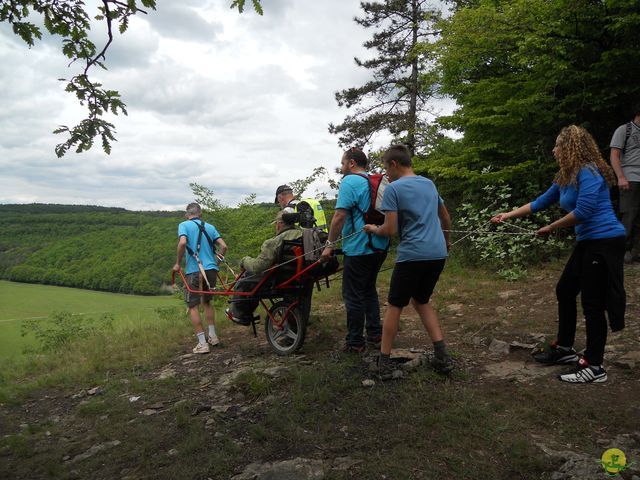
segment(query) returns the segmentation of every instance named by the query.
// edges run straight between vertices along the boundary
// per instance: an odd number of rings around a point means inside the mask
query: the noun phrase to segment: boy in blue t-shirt
[[[215,285],[218,268],[217,258],[225,255],[227,246],[214,226],[206,223],[201,218],[201,207],[196,203],[191,203],[187,207],[185,216],[188,220],[179,224],[178,232],[179,240],[177,247],[177,259],[173,269],[176,272],[180,270],[185,251],[189,253],[186,258],[185,275],[188,286],[193,290],[209,290],[208,285],[212,289]],[[185,299],[198,341],[193,353],[204,354],[210,352],[209,345],[215,346],[219,344],[215,329],[215,313],[210,304],[213,295],[192,293],[185,289]],[[205,337],[199,310],[199,303],[203,304],[209,337]],[[216,255],[213,244],[219,248]]]
[[[381,209],[386,213],[383,226],[367,225],[363,229],[368,233],[383,237],[390,237],[398,233],[400,240],[397,250],[396,264],[392,275],[387,308],[384,316],[381,349],[379,360],[379,377],[384,380],[390,378],[393,371],[390,360],[392,345],[398,330],[400,316],[404,307],[411,301],[434,345],[433,368],[442,373],[449,373],[454,367],[452,359],[447,353],[437,314],[428,302],[443,269],[449,248],[450,217],[432,181],[414,173],[409,150],[403,145],[394,145],[385,152],[383,159],[386,173],[392,183],[385,190]]]

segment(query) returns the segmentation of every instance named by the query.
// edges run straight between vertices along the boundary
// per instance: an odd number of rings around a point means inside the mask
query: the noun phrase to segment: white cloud
[[[336,138],[327,132],[329,122],[340,122],[347,113],[335,104],[334,91],[365,82],[368,73],[354,65],[353,57],[365,55],[362,43],[371,35],[351,20],[359,11],[358,0],[292,0],[264,1],[265,16],[257,16],[249,4],[242,16],[230,9],[228,0],[159,0],[158,11],[134,18],[124,35],[117,34],[107,56],[108,72],[97,69],[91,74],[108,88],[119,89],[130,115],[108,118],[117,126],[117,140],[109,157],[99,147],[80,155],[71,152],[63,159],[56,158],[52,148],[65,139],[50,132],[60,124],[74,125],[84,113],[56,78],[70,77],[79,71],[80,64],[67,69],[68,61],[59,51],[60,39],[48,37],[30,50],[4,25],[0,25],[0,80],[3,102],[0,117],[0,203],[28,202],[94,204],[138,209],[180,209],[193,198],[188,185],[193,181],[209,186],[224,203],[234,205],[251,193],[256,193],[259,201],[272,201],[276,186],[309,175],[317,165],[332,171],[341,157]],[[104,39],[104,26],[96,25],[91,37],[99,47]]]

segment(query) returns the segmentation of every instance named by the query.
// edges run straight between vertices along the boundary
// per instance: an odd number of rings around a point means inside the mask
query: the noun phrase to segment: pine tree
[[[356,109],[339,125],[329,124],[329,132],[339,135],[339,144],[344,147],[352,145],[365,146],[377,132],[389,132],[395,140],[404,142],[412,151],[419,150],[421,146],[417,138],[418,131],[425,125],[423,112],[428,111],[427,101],[433,96],[433,91],[423,86],[422,73],[426,72],[431,64],[427,49],[421,47],[438,35],[433,26],[440,18],[440,12],[432,7],[427,0],[387,0],[380,2],[361,2],[364,17],[357,17],[353,20],[363,27],[376,29],[371,39],[364,43],[365,48],[376,51],[376,56],[368,60],[354,59],[357,65],[372,71],[373,79],[362,86],[350,88],[337,92],[335,96],[339,106]]]

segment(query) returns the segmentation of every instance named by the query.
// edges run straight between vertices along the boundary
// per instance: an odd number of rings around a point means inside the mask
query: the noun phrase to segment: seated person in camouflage
[[[233,290],[244,292],[253,290],[263,277],[263,273],[275,263],[285,241],[299,240],[302,236],[302,230],[295,226],[298,216],[294,214],[288,214],[282,210],[277,213],[275,223],[276,235],[262,243],[260,254],[255,258],[246,255],[239,264],[246,270],[236,284]],[[253,313],[259,302],[255,300],[247,300],[248,297],[234,296],[231,301],[231,307],[226,310],[228,317],[237,324],[244,325],[250,325],[253,318]]]

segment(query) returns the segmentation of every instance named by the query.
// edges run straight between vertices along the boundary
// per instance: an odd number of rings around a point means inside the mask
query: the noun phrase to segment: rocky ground
[[[640,265],[627,268],[628,313],[626,330],[609,336],[606,358],[609,380],[607,384],[579,386],[562,384],[555,377],[564,368],[539,366],[529,356],[537,344],[553,337],[555,312],[553,286],[561,268],[560,264],[531,274],[526,281],[511,284],[482,278],[445,277],[433,302],[439,311],[449,347],[455,354],[457,370],[449,379],[438,376],[428,368],[428,339],[414,314],[405,314],[397,343],[398,379],[382,384],[369,369],[374,352],[361,356],[340,354],[342,306],[335,299],[316,302],[307,340],[300,354],[284,358],[272,354],[261,331],[256,339],[245,328],[229,326],[220,346],[204,357],[185,353],[151,369],[116,373],[98,384],[36,392],[18,405],[0,405],[0,478],[230,478],[234,479],[427,478],[534,478],[590,480],[606,478],[600,457],[609,447],[625,452],[628,468],[618,474],[625,480],[640,480],[640,281]],[[424,421],[439,398],[443,400],[434,423]],[[584,343],[584,322],[578,326],[578,350]],[[437,419],[446,419],[453,427],[444,431]],[[412,409],[401,410],[400,399]],[[190,351],[190,340],[185,340],[184,351]]]

